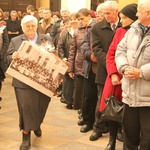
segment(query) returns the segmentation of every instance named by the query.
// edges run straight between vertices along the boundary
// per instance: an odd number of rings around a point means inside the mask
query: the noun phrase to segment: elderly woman
[[[18,107],[19,115],[19,122],[20,130],[22,130],[22,143],[20,147],[20,150],[28,150],[30,145],[30,134],[32,130],[33,130],[36,136],[41,137],[42,133],[40,126],[43,121],[47,109],[50,101],[50,97],[47,96],[29,86],[18,80],[14,78],[13,77],[13,82],[12,84],[14,88]],[[13,58],[13,60],[17,59],[19,56],[17,51],[23,41],[29,41],[33,43],[42,44],[43,40],[46,40],[44,35],[40,34],[37,33],[37,20],[34,16],[28,15],[22,19],[21,23],[22,29],[24,34],[20,35],[19,36],[12,39],[9,46],[7,53],[7,58],[9,65]]]

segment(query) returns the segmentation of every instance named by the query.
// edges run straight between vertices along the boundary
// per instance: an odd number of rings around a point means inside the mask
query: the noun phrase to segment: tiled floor
[[[70,110],[66,109],[64,104],[60,102],[58,97],[53,97],[48,109],[45,119],[42,125],[42,129],[43,133],[42,137],[38,138],[32,132],[31,139],[31,145],[30,149],[33,150],[104,150],[108,142],[108,134],[106,134],[98,140],[93,142],[89,140],[89,136],[91,135],[92,131],[90,131],[87,133],[81,133],[80,130],[80,126],[77,125],[78,116],[76,110]],[[11,77],[7,75],[7,79],[6,77],[4,84],[3,82],[2,95],[3,99],[0,103],[2,107],[0,111],[0,150],[18,150],[21,142],[21,132],[19,131],[18,124],[18,113],[14,94],[13,89],[11,85],[11,81],[12,79]],[[117,141],[116,150],[122,150],[122,143]]]

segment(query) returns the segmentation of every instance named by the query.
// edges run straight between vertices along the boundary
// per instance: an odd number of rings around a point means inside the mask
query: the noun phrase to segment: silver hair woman
[[[50,101],[50,97],[47,96],[29,86],[18,80],[14,78],[13,77],[13,82],[12,84],[14,88],[18,108],[19,116],[19,122],[20,130],[22,130],[22,143],[20,147],[20,150],[28,150],[30,145],[30,141],[31,131],[34,131],[35,135],[39,137],[43,134],[40,127],[42,122],[44,118]],[[20,57],[22,57],[18,55],[17,49],[18,50],[23,41],[30,41],[33,43],[41,44],[46,39],[45,35],[39,34],[37,32],[37,20],[34,16],[28,15],[22,19],[22,20],[21,24],[23,32],[23,34],[16,37],[11,40],[7,53],[7,58],[9,65],[11,61],[16,59]]]

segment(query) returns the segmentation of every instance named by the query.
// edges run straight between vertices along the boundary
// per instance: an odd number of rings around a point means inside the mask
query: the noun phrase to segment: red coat
[[[127,30],[128,29],[119,28],[117,29],[111,44],[110,43],[109,49],[106,56],[106,67],[108,75],[107,76],[103,91],[100,103],[99,111],[102,112],[105,107],[105,98],[109,97],[111,95],[112,85],[113,87],[111,80],[111,75],[115,73],[116,75],[117,73],[120,78],[121,79],[122,79],[122,75],[117,71],[115,60],[115,55],[116,49],[118,44],[124,36]],[[122,101],[122,92],[121,85],[117,85],[116,87],[115,85],[115,89],[113,95],[117,98],[118,98],[119,101]]]

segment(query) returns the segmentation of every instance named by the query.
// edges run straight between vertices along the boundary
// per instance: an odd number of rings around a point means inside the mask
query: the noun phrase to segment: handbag
[[[106,105],[103,111],[102,112],[101,116],[103,120],[107,121],[110,120],[118,122],[122,122],[123,107],[123,103],[119,101],[116,97],[113,96],[114,89],[114,85],[111,92],[111,95],[107,98],[105,99]]]

